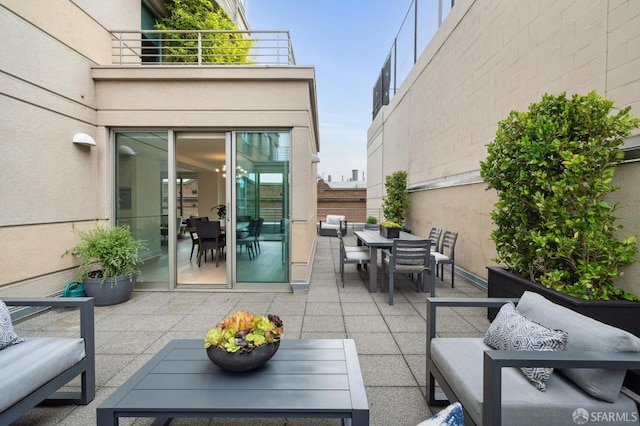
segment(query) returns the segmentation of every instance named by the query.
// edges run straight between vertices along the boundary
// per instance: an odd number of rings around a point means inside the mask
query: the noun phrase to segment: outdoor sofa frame
[[[86,405],[95,398],[95,347],[94,324],[94,298],[84,297],[72,298],[64,297],[30,298],[4,297],[2,299],[7,306],[44,307],[61,307],[79,308],[80,324],[80,337],[84,339],[85,349],[85,357],[67,370],[59,374],[38,388],[0,413],[0,424],[9,424],[25,414],[34,407],[38,405],[53,405],[76,404]],[[58,390],[79,375],[82,389],[78,392],[66,392]],[[0,392],[10,392],[11,390],[3,389],[0,383]],[[0,364],[2,361],[3,351],[0,351]]]
[[[617,369],[640,369],[640,353],[620,352],[587,352],[565,351],[515,351],[485,350],[483,361],[483,389],[477,389],[478,394],[483,395],[481,423],[476,423],[465,409],[464,414],[465,425],[502,425],[502,369],[508,367],[594,368]],[[461,402],[455,392],[455,377],[449,377],[442,373],[431,359],[431,340],[436,337],[436,307],[488,307],[499,308],[510,300],[517,305],[519,298],[427,298],[427,326],[426,357],[427,401],[430,406],[443,406],[455,402]],[[436,380],[448,399],[437,399],[435,393],[435,384]]]
[[[347,236],[347,230],[348,224],[346,219],[344,215],[327,215],[324,222],[321,220],[319,221],[318,230],[319,235],[324,236],[337,236],[337,231],[340,230],[343,236]]]

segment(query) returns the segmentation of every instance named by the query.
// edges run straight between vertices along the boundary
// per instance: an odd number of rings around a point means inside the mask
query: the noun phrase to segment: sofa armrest
[[[436,336],[436,308],[441,307],[500,307],[509,301],[517,304],[519,298],[441,298],[427,297],[427,354],[429,354],[430,344],[430,340]]]
[[[483,423],[488,425],[501,424],[501,404],[502,368],[509,367],[542,367],[565,368],[595,368],[618,369],[640,369],[640,353],[634,352],[587,352],[565,351],[510,351],[488,350],[484,352],[483,371]]]
[[[94,318],[94,299],[91,297],[54,297],[34,298],[28,297],[24,298],[18,297],[3,297],[2,299],[7,306],[34,306],[79,308],[80,312],[80,336],[84,339],[86,355],[92,364],[94,363],[95,345]]]

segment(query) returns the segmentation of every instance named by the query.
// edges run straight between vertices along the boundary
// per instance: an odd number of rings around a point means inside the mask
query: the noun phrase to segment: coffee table
[[[369,425],[369,409],[354,341],[350,339],[322,339],[282,340],[278,352],[262,367],[249,373],[229,373],[215,366],[207,357],[203,340],[172,340],[97,408],[97,426],[117,425],[119,417],[156,417],[154,424],[168,424],[173,417],[314,418],[344,418],[347,425]]]

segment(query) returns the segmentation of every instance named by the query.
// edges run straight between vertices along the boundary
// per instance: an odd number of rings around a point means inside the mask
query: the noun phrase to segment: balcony
[[[204,30],[194,31],[179,30],[171,31],[150,30],[146,31],[123,31],[111,31],[112,64],[124,66],[138,65],[151,66],[156,65],[169,66],[227,66],[232,65],[288,67],[296,65],[289,31],[208,31]]]

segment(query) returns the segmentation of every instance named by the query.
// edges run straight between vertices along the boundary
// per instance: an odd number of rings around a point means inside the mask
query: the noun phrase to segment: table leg
[[[119,424],[119,420],[114,411],[112,410],[101,408],[97,408],[97,416],[96,421],[98,426],[116,426]]]
[[[354,410],[352,419],[347,419],[343,419],[346,426],[350,423],[353,426],[369,426],[369,410]],[[347,420],[351,420],[348,423]]]
[[[373,293],[377,291],[378,284],[377,281],[377,248],[370,246],[370,269],[369,273],[370,277],[370,292]]]

